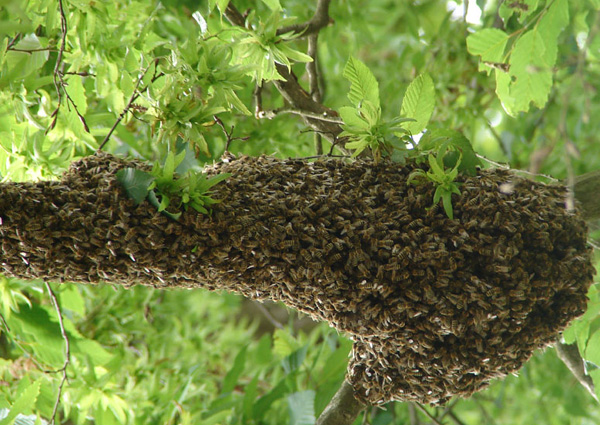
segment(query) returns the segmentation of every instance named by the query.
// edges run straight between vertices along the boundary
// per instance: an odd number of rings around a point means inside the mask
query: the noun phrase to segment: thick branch
[[[231,290],[251,298],[281,301],[350,335],[355,340],[347,377],[359,402],[374,404],[395,400],[440,403],[455,395],[467,396],[485,386],[490,379],[518,370],[537,348],[551,344],[570,321],[585,311],[587,291],[594,274],[584,221],[565,207],[566,188],[524,180],[505,170],[483,170],[475,177],[461,177],[461,195],[453,197],[454,220],[448,219],[442,208],[430,208],[434,191],[432,184],[408,185],[407,178],[417,165],[363,161],[345,162],[333,159],[281,161],[270,157],[229,159],[208,170],[210,174],[227,171],[233,175],[215,187],[213,196],[220,200],[209,217],[188,209],[177,222],[161,214],[146,201],[135,207],[115,179],[116,169],[143,166],[101,153],[75,163],[59,182],[0,184],[0,265],[4,274],[21,278],[90,283],[106,281],[127,286],[140,283],[160,287],[181,287]]]
[[[354,390],[349,382],[345,380],[317,420],[315,425],[345,425],[352,424],[355,419],[358,415],[366,406],[354,397]]]

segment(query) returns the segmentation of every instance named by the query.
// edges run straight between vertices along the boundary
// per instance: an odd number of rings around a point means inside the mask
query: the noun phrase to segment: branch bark
[[[558,356],[568,368],[574,376],[596,401],[598,401],[598,397],[597,397],[592,379],[585,371],[584,362],[579,352],[579,350],[576,344],[564,344],[560,342],[556,344],[556,351]]]
[[[344,380],[342,384],[330,402],[316,421],[316,425],[345,425],[352,424],[360,412],[367,407],[354,397],[354,391],[351,385],[348,381]]]

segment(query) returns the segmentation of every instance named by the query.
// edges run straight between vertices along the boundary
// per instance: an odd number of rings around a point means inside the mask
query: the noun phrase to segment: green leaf
[[[233,365],[231,369],[227,374],[224,379],[221,394],[229,393],[234,389],[237,384],[240,377],[244,370],[246,358],[247,351],[247,347],[243,347],[238,353],[235,358]]]
[[[232,175],[231,173],[221,173],[206,179],[198,184],[198,186],[197,190],[203,193],[207,191],[214,186],[222,181],[223,181]]]
[[[282,11],[282,8],[280,4],[279,0],[262,0],[264,4],[265,4],[272,10],[270,11],[277,12]]]
[[[274,334],[273,343],[273,349],[274,353],[280,356],[287,356],[291,354],[296,348],[298,344],[296,342],[293,336],[289,334],[290,333],[283,329],[277,329]]]
[[[148,195],[148,199],[149,203],[158,209],[156,210],[159,210],[161,206],[161,202],[159,202],[157,197],[154,191],[149,191],[147,197]],[[174,220],[178,220],[180,217],[182,213],[181,212],[177,213],[169,213],[171,212],[164,210],[159,211],[164,215]]]
[[[85,314],[85,302],[77,286],[62,286],[59,295],[60,303],[61,307],[72,311],[81,315]]]
[[[351,85],[348,97],[351,102],[356,105],[365,100],[371,102],[375,107],[380,108],[379,88],[378,83],[371,71],[364,63],[354,57],[350,56],[343,72],[343,76],[350,81]]]
[[[585,352],[584,358],[589,361],[597,365],[600,365],[600,329],[591,335],[588,340]]]
[[[344,122],[346,128],[347,126],[356,127],[362,129],[368,129],[369,125],[358,113],[356,108],[345,106],[339,109],[340,116]]]
[[[0,425],[8,425],[13,424],[14,420],[21,414],[27,410],[31,410],[35,403],[40,391],[41,382],[40,378],[31,384],[19,395],[17,399],[12,405],[10,411],[6,417],[0,421]]]
[[[529,110],[529,104],[532,102],[537,106],[541,108],[546,104],[552,85],[552,79],[551,66],[548,61],[545,53],[546,49],[546,45],[544,40],[538,31],[532,30],[523,35],[515,44],[510,60],[511,67],[510,72],[511,77],[515,80],[511,87],[511,96],[515,99],[514,106],[514,110],[518,112],[521,111],[525,112]]]
[[[409,131],[414,134],[420,133],[425,128],[431,117],[435,104],[435,92],[433,82],[429,74],[425,73],[415,79],[408,87],[401,106],[400,115],[408,118],[412,118],[416,121],[405,124],[405,128]]]
[[[288,390],[287,379],[283,378],[285,379],[280,380],[276,386],[270,391],[255,402],[253,408],[253,416],[255,421],[259,422],[274,402],[282,398]]]
[[[466,40],[467,46],[467,50],[473,55],[480,56],[482,61],[498,63],[504,61],[504,53],[509,37],[505,32],[495,28],[486,28],[469,35]]]
[[[314,407],[315,395],[315,391],[310,390],[290,394],[287,399],[288,403],[290,421],[290,425],[314,425],[315,421],[316,421]]]
[[[540,20],[537,29],[545,44],[544,60],[548,67],[554,67],[557,58],[558,46],[558,37],[564,29],[569,23],[569,6],[567,0],[554,0]]]
[[[252,419],[253,413],[253,406],[257,396],[258,380],[259,382],[258,375],[257,375],[245,386],[244,390],[243,409],[243,416],[244,418],[243,423],[248,423]]]
[[[443,159],[446,167],[454,167],[458,160],[458,158],[462,156],[459,166],[458,171],[472,176],[476,174],[477,167],[481,166],[481,162],[474,151],[470,141],[461,133],[455,130],[445,129],[433,129],[426,132],[419,143],[418,150],[424,152],[432,151],[437,152],[443,143],[455,148],[456,152],[449,152],[444,155]]]
[[[308,349],[308,345],[305,345],[300,348],[289,355],[282,360],[282,365],[287,375],[297,370],[301,366],[304,361]]]
[[[358,140],[346,143],[345,146],[346,149],[355,150],[352,155],[352,157],[356,157],[357,156],[365,149],[369,146],[369,141],[363,138],[361,138]],[[344,135],[344,131],[343,133],[340,135]]]
[[[288,58],[294,61],[299,62],[306,63],[314,61],[310,56],[297,50],[293,49],[286,44],[279,44],[278,49]]]
[[[87,110],[87,100],[86,96],[85,89],[82,82],[82,77],[78,76],[72,76],[68,81],[67,91],[69,95],[75,104],[78,111],[82,116],[86,114]]]
[[[453,219],[453,209],[451,199],[451,193],[445,190],[442,190],[442,200],[444,209],[448,217],[448,218]],[[440,189],[439,186],[438,189]]]
[[[150,185],[156,178],[146,172],[133,168],[125,168],[118,171],[116,175],[117,180],[123,187],[130,198],[134,201],[136,205],[140,204],[147,196],[149,191],[148,189]]]

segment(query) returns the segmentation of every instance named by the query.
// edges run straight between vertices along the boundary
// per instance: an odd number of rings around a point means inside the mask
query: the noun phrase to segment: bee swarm
[[[432,207],[433,185],[406,185],[407,177],[416,166],[358,160],[351,163],[330,159],[310,161],[244,157],[209,167],[208,173],[230,172],[232,176],[214,188],[213,198],[222,200],[208,217],[190,210],[174,222],[145,202],[136,207],[114,178],[118,168],[143,165],[102,153],[76,162],[59,182],[9,183],[0,185],[1,273],[21,278],[90,283],[105,281],[123,285],[144,284],[162,288],[179,287],[234,291],[251,298],[281,301],[348,334],[355,341],[347,375],[359,400],[373,404],[396,400],[442,403],[454,395],[468,396],[496,378],[518,370],[536,349],[551,344],[570,321],[583,313],[586,307],[586,293],[594,274],[585,223],[577,213],[565,210],[566,188],[528,181],[503,170],[483,170],[474,177],[462,177],[461,196],[453,196],[455,220],[448,219],[441,207]]]

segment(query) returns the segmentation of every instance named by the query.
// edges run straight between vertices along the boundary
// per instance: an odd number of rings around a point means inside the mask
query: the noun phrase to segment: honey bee
[[[471,198],[470,199],[466,201],[465,205],[469,207],[473,207],[479,204],[479,199],[476,195],[475,197]]]
[[[358,250],[355,250],[351,251],[348,258],[350,265],[355,266],[356,266],[361,259],[362,258],[362,254]]]
[[[369,277],[370,276],[370,272],[364,264],[361,263],[357,266],[361,276],[365,277]]]
[[[315,220],[316,214],[311,208],[307,206],[308,207],[303,208],[302,212],[303,212],[304,216],[305,214],[309,219],[313,220],[314,218]]]
[[[397,256],[399,260],[404,260],[408,258],[410,258],[410,253],[411,249],[409,247],[405,247]]]
[[[300,252],[301,257],[306,261],[308,262],[309,261],[312,259],[312,256],[309,251],[305,249],[301,249]]]
[[[407,225],[408,230],[409,229],[413,229],[417,227],[419,227],[423,225],[423,223],[422,219],[416,219],[412,221]]]
[[[344,242],[340,239],[336,239],[332,242],[334,246],[338,251],[342,251],[344,248]]]
[[[331,264],[342,260],[342,255],[339,253],[335,253],[329,257],[329,264]]]
[[[366,227],[367,223],[367,221],[363,219],[359,219],[353,222],[353,226],[355,229],[362,228]]]
[[[243,228],[241,224],[235,224],[237,225],[233,225],[229,226],[229,229],[228,229],[230,233],[236,233],[242,230],[242,228]]]
[[[415,239],[420,239],[424,234],[430,230],[429,228],[425,227],[424,227],[420,229],[415,233]]]

